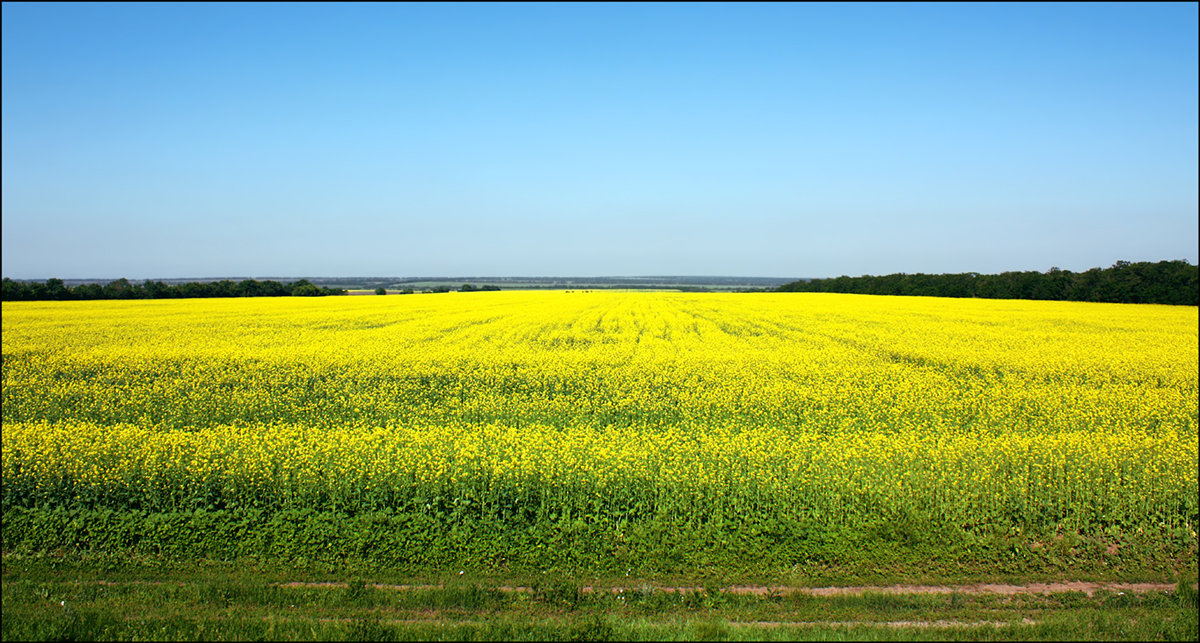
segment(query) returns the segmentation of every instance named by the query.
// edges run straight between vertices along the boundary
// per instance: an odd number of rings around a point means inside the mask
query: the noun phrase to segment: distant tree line
[[[1035,271],[1005,272],[998,274],[961,273],[955,274],[910,274],[900,273],[881,276],[842,277],[796,281],[779,287],[779,292],[822,292],[891,295],[1080,301],[1127,303],[1148,303],[1197,306],[1200,302],[1200,269],[1185,260],[1153,262],[1119,261],[1107,269],[1093,268],[1083,272],[1073,272],[1053,267],[1044,273]]]
[[[141,299],[231,297],[321,296],[346,294],[346,290],[317,286],[304,279],[287,283],[270,280],[260,281],[248,279],[237,282],[230,280],[207,282],[192,282],[170,285],[163,282],[147,280],[140,284],[135,284],[124,278],[112,281],[105,285],[90,283],[68,286],[61,279],[51,278],[44,283],[16,281],[6,277],[2,281],[2,301],[54,300]]]
[[[466,282],[460,289],[460,292],[487,291],[499,291],[500,287],[493,285],[485,285],[478,287],[476,287]]]

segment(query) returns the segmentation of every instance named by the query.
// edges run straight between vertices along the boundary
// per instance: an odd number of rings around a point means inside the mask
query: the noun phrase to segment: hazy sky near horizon
[[[4,3],[2,11],[2,275],[17,279],[359,276],[513,276],[728,275],[790,277],[1107,267],[1116,261],[1198,260],[1198,4],[1140,4],[80,4]]]

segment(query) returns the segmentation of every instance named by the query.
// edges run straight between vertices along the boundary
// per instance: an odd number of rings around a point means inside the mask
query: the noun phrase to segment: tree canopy
[[[1108,302],[1117,303],[1147,303],[1197,306],[1200,302],[1200,269],[1185,260],[1153,262],[1119,261],[1107,269],[1093,268],[1083,272],[1073,272],[1053,267],[1046,272],[1026,271],[1005,272],[998,274],[963,273],[949,274],[899,273],[886,275],[802,280],[779,286],[779,292],[824,292],[893,295]]]
[[[314,296],[345,295],[346,290],[316,286],[305,279],[285,284],[274,280],[258,281],[248,279],[237,282],[226,280],[207,282],[190,282],[172,285],[159,281],[146,280],[141,284],[134,284],[124,278],[114,280],[103,286],[93,283],[80,284],[73,287],[66,286],[62,279],[50,278],[45,283],[18,281],[5,277],[2,281],[2,301],[41,300],[143,299],[231,297]]]

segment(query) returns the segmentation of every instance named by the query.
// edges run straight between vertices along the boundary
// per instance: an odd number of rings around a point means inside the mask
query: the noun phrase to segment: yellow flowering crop
[[[518,510],[540,515],[589,515],[625,520],[666,512],[714,515],[784,514],[800,520],[847,522],[915,514],[966,530],[997,523],[1038,527],[1168,526],[1194,529],[1197,513],[1198,317],[1194,307],[810,294],[708,294],[583,292],[492,292],[408,296],[3,303],[3,469],[5,506],[113,506],[165,511],[200,507],[331,508],[346,512],[427,506],[472,507],[483,514]]]

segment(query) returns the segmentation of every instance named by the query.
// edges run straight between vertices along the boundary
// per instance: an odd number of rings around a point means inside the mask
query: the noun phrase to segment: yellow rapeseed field
[[[397,296],[3,303],[3,469],[5,506],[132,507],[153,511],[240,507],[314,507],[350,513],[411,506],[474,507],[484,516],[522,510],[537,518],[628,521],[669,513],[709,521],[768,515],[786,517],[784,524],[864,524],[917,518],[941,530],[1165,528],[1194,532],[1197,510],[1198,317],[1196,307],[812,294],[721,294],[508,291]]]

